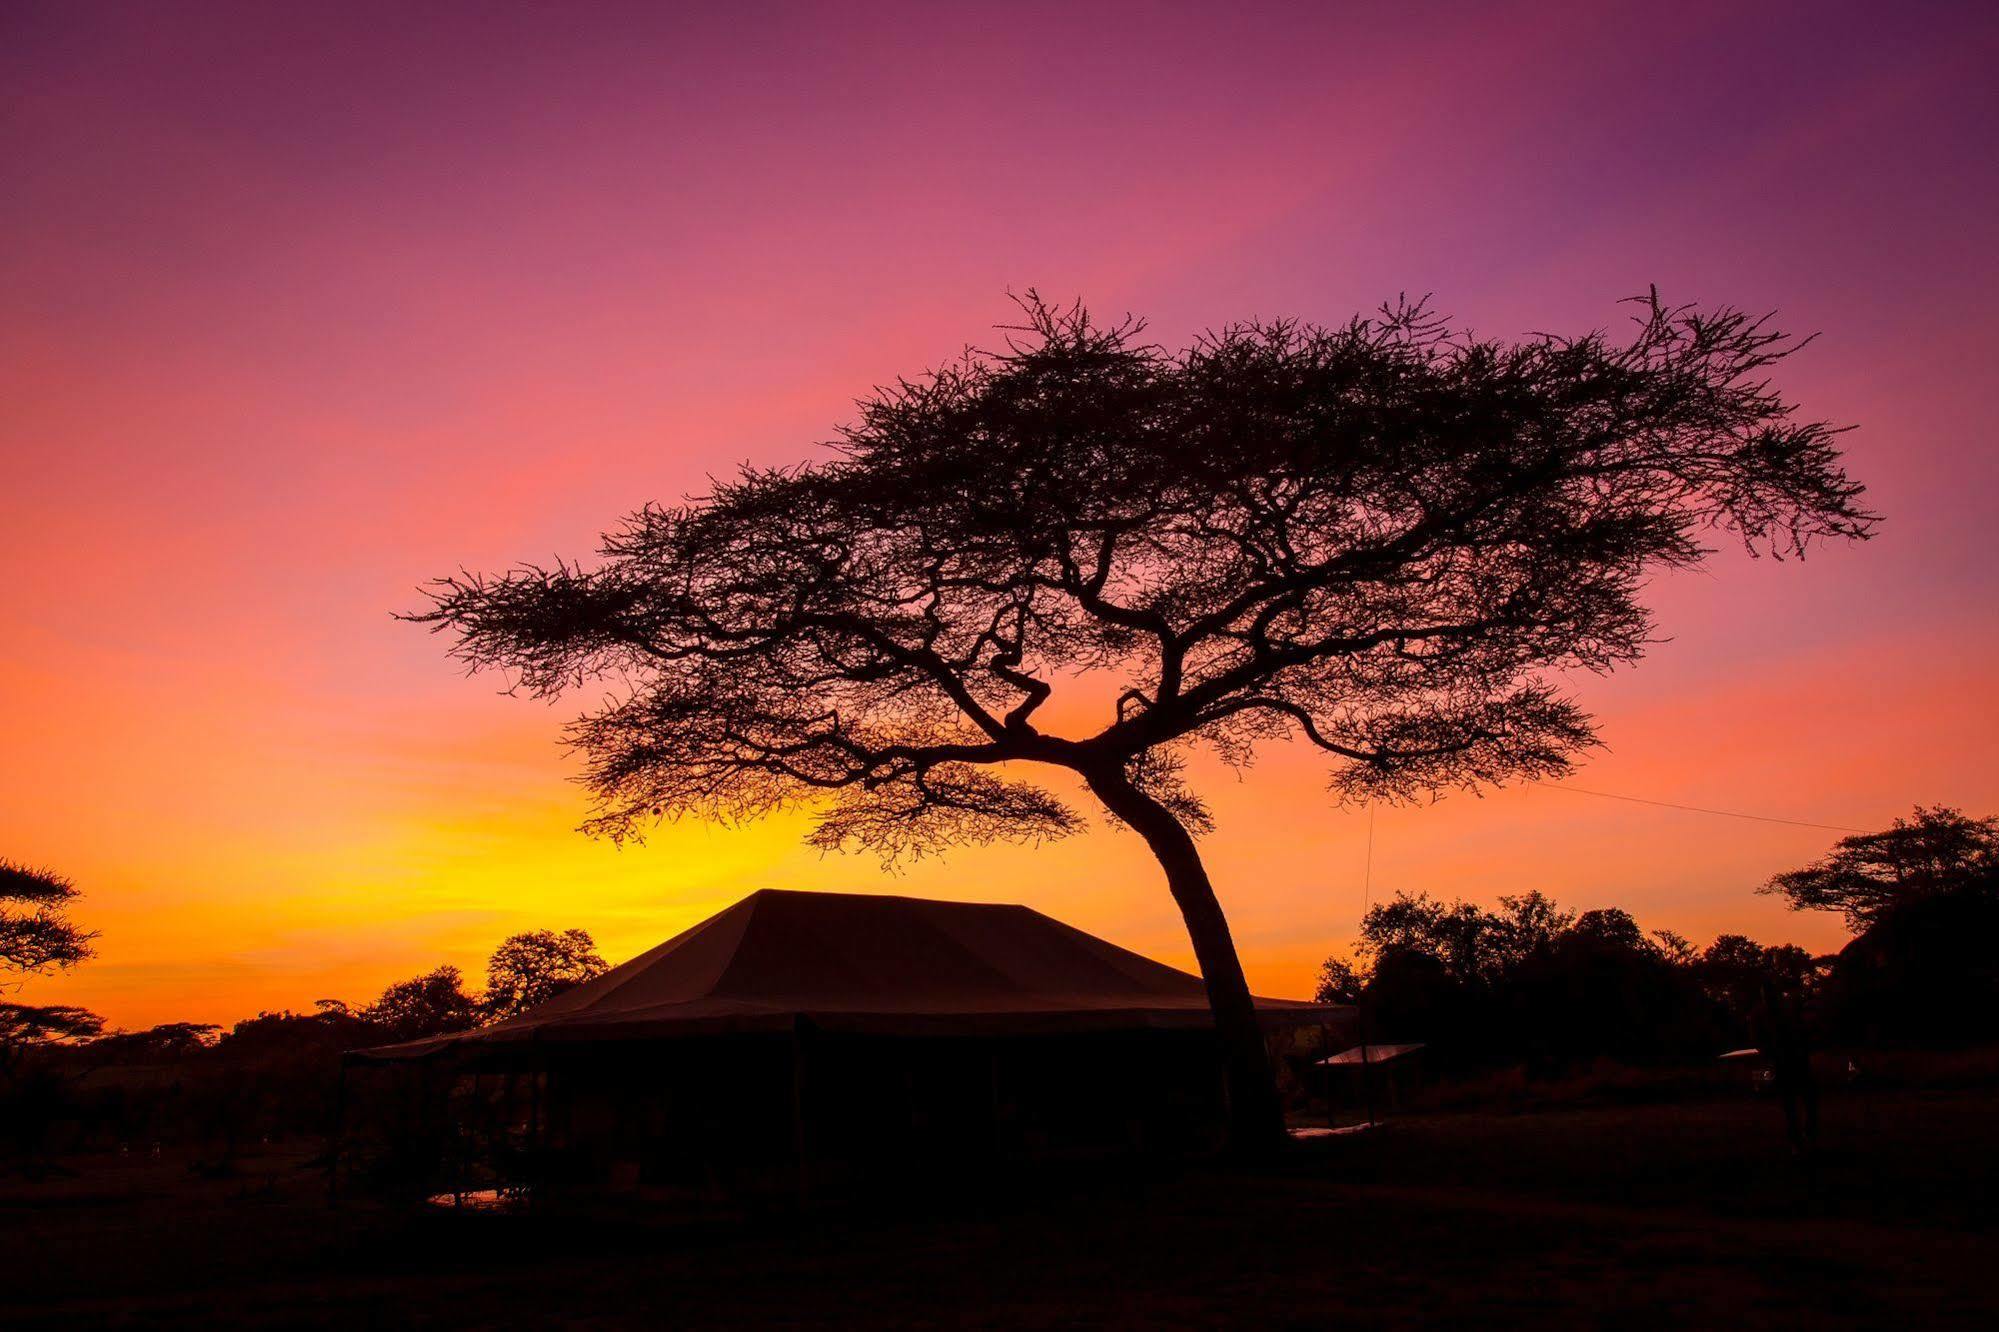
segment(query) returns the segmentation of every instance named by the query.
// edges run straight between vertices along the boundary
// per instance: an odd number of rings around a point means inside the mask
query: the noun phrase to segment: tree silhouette
[[[477,1001],[464,991],[462,974],[456,966],[443,965],[423,975],[387,986],[380,997],[357,1016],[381,1028],[394,1040],[410,1040],[469,1028],[477,1022]]]
[[[67,1043],[94,1038],[103,1032],[104,1019],[91,1011],[72,1005],[35,1006],[0,1001],[0,1048],[13,1048],[31,1045]]]
[[[488,1020],[506,1019],[532,1009],[574,986],[603,973],[608,968],[588,932],[577,928],[562,931],[540,930],[516,934],[501,942],[489,959],[483,1007]]]
[[[1315,987],[1314,997],[1316,1002],[1327,1004],[1358,1004],[1365,990],[1366,977],[1351,961],[1332,955],[1323,961]]]
[[[418,620],[455,636],[455,656],[542,697],[600,682],[613,696],[569,728],[597,805],[585,829],[623,839],[664,815],[748,819],[803,801],[818,812],[814,844],[914,856],[963,842],[1062,836],[1080,825],[1063,798],[1021,776],[1028,764],[1068,770],[1155,854],[1191,937],[1229,1060],[1237,1142],[1252,1146],[1282,1134],[1268,1060],[1227,922],[1195,845],[1209,815],[1181,777],[1193,745],[1243,766],[1262,742],[1298,736],[1327,754],[1339,796],[1397,798],[1563,772],[1593,727],[1553,676],[1634,662],[1652,637],[1640,590],[1653,573],[1700,564],[1707,532],[1729,529],[1752,548],[1793,555],[1821,537],[1862,537],[1872,521],[1840,465],[1831,426],[1797,419],[1766,373],[1798,344],[1752,317],[1640,302],[1631,337],[1537,335],[1513,344],[1475,338],[1406,302],[1332,329],[1287,322],[1229,325],[1176,352],[1148,342],[1136,320],[1106,325],[1028,294],[1004,345],[874,393],[821,464],[743,472],[697,503],[643,509],[605,538],[601,561],[442,579]],[[1093,724],[1075,707],[1044,710],[1058,690],[1114,699]]]
[[[1919,806],[1909,819],[1895,819],[1888,830],[1844,837],[1830,854],[1809,866],[1775,876],[1758,891],[1787,897],[1794,909],[1840,910],[1856,933],[1862,931],[1899,903],[1955,892],[1974,885],[1994,882],[1991,871],[1999,866],[1999,818],[1971,819],[1955,808]]]
[[[1447,1062],[1530,1056],[1586,1057],[1715,1051],[1718,1040],[1739,1043],[1750,1035],[1751,1015],[1767,993],[1804,996],[1819,980],[1820,966],[1808,952],[1793,945],[1764,946],[1740,935],[1721,935],[1703,951],[1670,930],[1644,931],[1626,910],[1612,907],[1572,913],[1540,893],[1500,898],[1498,909],[1404,893],[1368,909],[1350,962],[1330,956],[1322,967],[1319,994],[1325,1000],[1367,1003],[1375,1036],[1431,1042]]]
[[[31,973],[69,967],[91,956],[90,942],[95,933],[83,931],[68,919],[66,908],[79,894],[71,881],[55,873],[0,858],[0,966]]]
[[[1490,911],[1462,900],[1446,904],[1423,894],[1400,893],[1392,900],[1371,905],[1363,916],[1357,950],[1361,961],[1369,968],[1392,952],[1415,952],[1434,957],[1455,981],[1469,985],[1490,985],[1516,966],[1523,958],[1578,922],[1576,917],[1536,890],[1519,896],[1501,896],[1499,909]]]

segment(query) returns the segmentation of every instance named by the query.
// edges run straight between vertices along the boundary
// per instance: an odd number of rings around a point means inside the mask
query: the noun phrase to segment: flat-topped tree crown
[[[1264,740],[1301,737],[1327,754],[1338,793],[1389,797],[1561,772],[1594,731],[1552,676],[1637,660],[1653,628],[1638,591],[1649,572],[1699,563],[1708,531],[1731,531],[1756,550],[1799,554],[1820,537],[1864,537],[1873,520],[1839,462],[1833,427],[1799,419],[1765,374],[1799,343],[1742,314],[1640,302],[1632,335],[1481,340],[1406,302],[1332,329],[1289,322],[1233,324],[1175,352],[1149,341],[1136,320],[1107,325],[1028,295],[1004,345],[875,392],[822,462],[742,473],[697,503],[644,509],[605,539],[601,562],[443,580],[419,619],[456,635],[455,654],[544,696],[611,681],[615,697],[571,726],[597,806],[588,828],[622,838],[664,813],[749,818],[804,800],[819,810],[814,842],[910,855],[965,841],[1062,835],[1079,826],[1073,810],[1005,763],[1068,767],[1160,856],[1218,1002],[1246,1020],[1248,992],[1190,836],[1207,818],[1179,777],[1187,747],[1203,743],[1238,765]],[[1055,690],[1082,673],[1116,674],[1117,702],[1086,735],[1056,735],[1036,722]]]
[[[95,932],[85,931],[68,918],[68,910],[79,894],[71,880],[59,873],[6,859],[0,859],[0,971],[36,973],[65,969],[92,957]]]

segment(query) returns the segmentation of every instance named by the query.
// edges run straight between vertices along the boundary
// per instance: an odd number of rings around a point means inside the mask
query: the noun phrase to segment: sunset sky
[[[510,931],[581,925],[617,961],[760,886],[845,888],[1024,902],[1176,965],[1192,957],[1160,879],[1134,836],[1105,827],[1046,848],[966,850],[888,878],[870,857],[822,857],[801,845],[802,817],[730,830],[684,823],[623,852],[574,833],[585,807],[555,733],[570,711],[502,697],[445,661],[442,642],[390,618],[431,575],[591,551],[601,529],[646,500],[675,500],[740,462],[808,459],[870,385],[935,364],[988,334],[1020,287],[1146,316],[1163,342],[1251,315],[1337,321],[1407,290],[1491,335],[1613,326],[1632,292],[1766,309],[1822,337],[1779,381],[1812,415],[1852,424],[1850,463],[1886,520],[1876,541],[1783,564],[1729,553],[1652,591],[1667,641],[1634,671],[1576,684],[1608,743],[1570,782],[1590,790],[1866,829],[1927,802],[1998,813],[1998,411],[1999,5],[799,6],[7,3],[0,17],[0,853],[73,876],[101,956],[17,997],[87,1005],[126,1027],[355,999],[445,960],[469,971]],[[1371,889],[1491,898],[1536,887],[1577,908],[1614,905],[1703,941],[1723,929],[1830,950],[1846,937],[1837,917],[1793,915],[1754,886],[1828,849],[1837,832],[1686,813],[1531,786],[1376,812]],[[1246,775],[1201,774],[1220,822],[1207,855],[1257,989],[1307,994],[1318,959],[1348,945],[1362,905],[1369,814],[1333,807],[1311,755],[1277,750]]]

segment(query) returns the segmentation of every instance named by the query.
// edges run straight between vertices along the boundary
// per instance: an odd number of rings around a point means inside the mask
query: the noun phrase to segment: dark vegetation
[[[1667,931],[1647,932],[1622,909],[1569,912],[1539,893],[1501,898],[1496,909],[1405,894],[1366,912],[1353,959],[1329,958],[1321,975],[1320,998],[1362,1004],[1373,1039],[1427,1041],[1442,1068],[1462,1070],[1517,1062],[1710,1056],[1732,1047],[1754,1047],[1774,996],[1798,1002],[1821,1046],[1934,1045],[1993,1039],[1999,1008],[1999,970],[1990,945],[1999,930],[1999,819],[1969,819],[1954,809],[1919,809],[1884,832],[1850,836],[1813,866],[1778,875],[1762,891],[1784,894],[1799,909],[1842,910],[1859,935],[1837,954],[1817,958],[1793,945],[1762,945],[1741,935],[1721,935],[1702,949]]]
[[[1364,1004],[1373,1039],[1427,1041],[1434,1061],[1452,1067],[1529,1059],[1699,1057],[1753,1044],[1752,1022],[1766,982],[1800,993],[1817,979],[1819,961],[1797,946],[1763,946],[1741,935],[1722,935],[1702,950],[1667,932],[1648,934],[1622,909],[1567,912],[1539,893],[1501,898],[1497,909],[1406,895],[1370,908],[1363,921],[1357,965],[1330,958],[1321,976],[1320,997]]]
[[[742,473],[699,502],[643,509],[604,539],[600,561],[443,579],[419,620],[451,635],[456,656],[544,698],[603,688],[610,700],[569,727],[597,805],[588,829],[623,839],[662,817],[752,818],[800,802],[817,813],[816,844],[915,856],[970,842],[1062,836],[1083,825],[1063,793],[1031,778],[1054,774],[1146,841],[1183,916],[1228,1056],[1238,1146],[1269,1145],[1283,1130],[1272,1073],[1225,915],[1195,844],[1209,816],[1182,778],[1187,750],[1200,745],[1241,767],[1264,742],[1299,738],[1325,754],[1337,794],[1395,798],[1559,773],[1595,738],[1591,720],[1553,677],[1632,664],[1655,635],[1640,591],[1656,572],[1699,566],[1714,534],[1733,534],[1751,549],[1798,556],[1818,540],[1865,537],[1874,521],[1841,465],[1833,426],[1803,418],[1771,385],[1772,369],[1800,344],[1754,317],[1639,300],[1630,337],[1537,335],[1512,343],[1477,338],[1406,302],[1331,329],[1290,322],[1231,324],[1176,351],[1148,342],[1138,321],[1105,324],[1029,295],[1005,345],[874,393],[822,463]],[[1062,735],[1040,722],[1050,698],[1092,675],[1117,702],[1084,736]]]
[[[301,1135],[322,1135],[331,1129],[340,1054],[349,1050],[449,1032],[503,1019],[604,971],[605,965],[586,931],[530,931],[507,938],[491,956],[485,993],[468,993],[460,969],[447,965],[389,986],[372,1002],[356,1007],[339,1000],[320,1000],[312,1013],[264,1012],[224,1031],[216,1024],[173,1022],[134,1032],[103,1033],[104,1020],[80,1008],[0,1003],[0,1169],[11,1163],[33,1174],[47,1171],[65,1154],[87,1151],[154,1152],[174,1143],[200,1148],[202,1168],[222,1174],[233,1171],[242,1153],[255,1145]]]

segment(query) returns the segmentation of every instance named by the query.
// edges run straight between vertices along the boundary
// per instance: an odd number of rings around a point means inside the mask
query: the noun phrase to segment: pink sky
[[[686,826],[622,854],[570,832],[583,808],[553,737],[562,716],[459,677],[431,638],[388,619],[431,574],[591,549],[598,530],[645,499],[675,499],[740,461],[806,458],[869,386],[981,341],[1021,286],[1147,315],[1165,341],[1248,315],[1337,320],[1401,291],[1425,292],[1484,334],[1583,329],[1620,320],[1615,301],[1656,281],[1668,297],[1767,308],[1824,338],[1781,377],[1811,414],[1852,423],[1851,463],[1887,520],[1877,541],[1789,565],[1727,557],[1654,590],[1669,642],[1632,673],[1579,685],[1608,742],[1574,785],[1831,824],[1876,827],[1920,800],[1999,812],[1994,417],[1997,10],[1988,5],[1439,6],[897,8],[268,4],[11,4],[0,19],[0,737],[0,852],[75,876],[102,957],[21,991],[29,1001],[86,1003],[126,1026],[354,998],[443,960],[469,969],[513,929],[581,925],[622,958],[757,886],[877,888],[1028,903],[1178,964],[1190,953],[1143,849],[1109,828],[1050,848],[967,851],[887,880],[869,858],[818,858],[788,820],[735,831]],[[1377,813],[1373,886],[1487,899],[1533,887],[1705,939],[1724,928],[1829,949],[1844,937],[1835,917],[1795,916],[1750,890],[1837,835],[1525,789]],[[1278,753],[1247,775],[1207,774],[1221,826],[1208,851],[1255,985],[1292,994],[1354,933],[1368,817],[1330,807],[1308,755]]]

